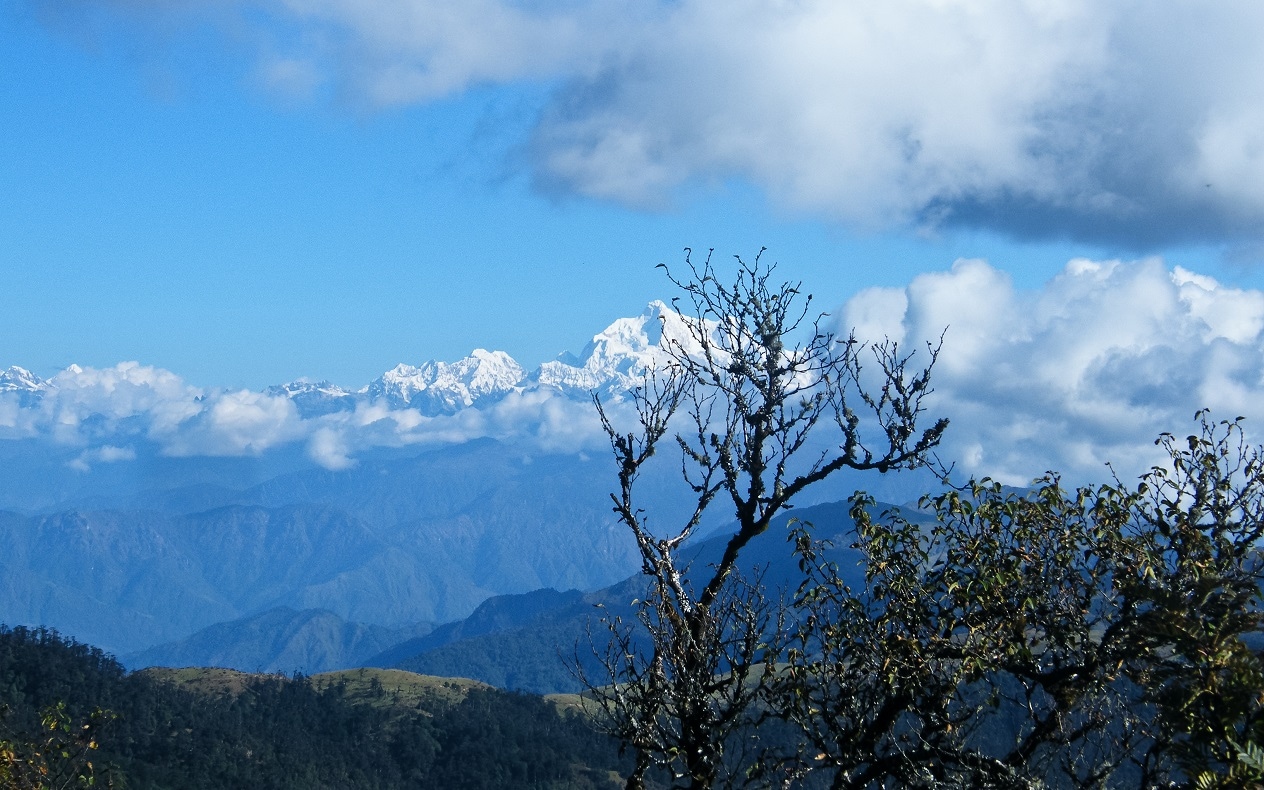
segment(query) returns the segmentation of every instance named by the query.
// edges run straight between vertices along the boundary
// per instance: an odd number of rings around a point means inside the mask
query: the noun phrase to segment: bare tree
[[[839,339],[826,330],[797,283],[774,283],[774,266],[738,259],[732,285],[722,282],[708,255],[699,265],[686,249],[687,278],[679,279],[666,266],[668,279],[684,293],[672,305],[685,304],[687,338],[663,338],[669,362],[632,395],[638,423],[628,432],[619,427],[599,398],[594,399],[618,466],[618,491],[612,494],[615,512],[635,537],[650,591],[637,604],[636,624],[608,621],[613,637],[608,649],[598,650],[605,677],[580,676],[604,711],[610,731],[635,752],[636,764],[626,787],[639,789],[652,768],[667,771],[674,786],[698,789],[735,782],[724,761],[734,735],[751,722],[765,669],[776,660],[781,618],[777,604],[766,597],[758,578],[743,579],[737,562],[745,547],[806,489],[843,469],[889,471],[922,465],[948,425],[944,419],[921,431],[917,427],[939,346],[928,345],[926,366],[917,368],[894,341],[866,347],[853,336]],[[682,476],[697,497],[692,512],[666,531],[651,527],[648,513],[636,496],[638,476],[670,436],[683,454]],[[712,506],[730,509],[737,526],[719,560],[706,569],[688,569],[680,551]],[[811,452],[809,438],[832,432],[832,450]],[[877,366],[871,389],[862,381],[862,358]]]

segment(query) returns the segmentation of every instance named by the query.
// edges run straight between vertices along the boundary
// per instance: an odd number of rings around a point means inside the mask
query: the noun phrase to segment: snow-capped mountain
[[[25,407],[38,401],[43,391],[49,387],[49,383],[25,368],[15,366],[11,366],[0,372],[0,394],[7,393],[16,393],[19,406]]]
[[[688,353],[698,350],[686,320],[662,301],[653,301],[639,316],[618,319],[592,338],[579,355],[565,353],[529,373],[506,352],[476,349],[465,358],[452,362],[432,360],[417,366],[401,363],[359,390],[350,390],[326,381],[299,380],[266,388],[259,394],[268,399],[289,398],[302,421],[354,411],[363,406],[383,406],[389,410],[412,410],[427,416],[450,415],[469,408],[483,408],[512,392],[547,391],[586,400],[592,391],[614,398],[641,383],[648,371],[664,366],[669,358],[668,347],[678,347]],[[179,382],[172,373],[121,362],[117,370],[99,371],[73,365],[47,381],[16,365],[0,372],[0,396],[16,392],[23,407],[60,390],[79,388],[86,381],[110,391],[125,379],[129,386],[144,388],[166,379]]]
[[[358,393],[342,388],[327,381],[313,382],[303,379],[282,385],[275,385],[266,389],[265,394],[275,397],[288,397],[294,404],[303,419],[309,419],[338,412],[355,411]]]
[[[684,318],[660,301],[653,301],[640,316],[619,319],[593,337],[578,356],[564,352],[557,360],[546,362],[530,374],[506,352],[476,349],[468,356],[455,362],[429,361],[419,366],[401,363],[356,393],[325,382],[313,383],[303,380],[269,388],[266,394],[289,396],[304,419],[342,411],[353,411],[358,403],[382,404],[393,410],[411,409],[427,416],[450,415],[467,408],[478,408],[493,403],[512,391],[527,391],[543,387],[585,400],[593,390],[607,397],[615,397],[640,384],[649,370],[665,365],[669,357],[666,347],[670,343],[691,352],[698,349]]]
[[[125,361],[108,368],[70,366],[46,380],[16,366],[0,373],[0,438],[47,438],[73,456],[64,463],[80,471],[137,457],[147,442],[156,453],[172,457],[258,455],[275,447],[305,445],[306,455],[328,469],[347,469],[367,449],[429,443],[459,444],[474,438],[520,439],[553,450],[599,444],[602,434],[588,397],[595,391],[609,403],[643,382],[646,372],[665,366],[673,350],[697,353],[689,322],[666,304],[655,301],[638,316],[617,320],[592,338],[579,355],[566,354],[529,372],[505,352],[476,349],[464,359],[398,365],[357,391],[323,381],[299,380],[256,391],[194,387],[170,371]]]
[[[525,370],[505,352],[475,349],[471,355],[452,363],[430,361],[418,367],[401,363],[367,386],[366,394],[370,402],[385,401],[392,409],[412,408],[428,415],[450,414],[479,403],[495,399],[516,387],[525,378]]]
[[[43,389],[47,386],[47,382],[23,367],[11,366],[5,370],[0,372],[0,392],[23,391],[38,391]]]
[[[529,373],[505,353],[477,350],[464,360],[398,366],[359,390],[305,379],[257,391],[192,386],[173,372],[128,361],[106,368],[70,366],[46,380],[18,368],[0,374],[0,541],[0,621],[50,626],[113,650],[132,651],[187,637],[201,628],[282,607],[328,610],[341,618],[383,627],[464,617],[489,596],[543,589],[595,589],[625,578],[640,566],[634,541],[611,512],[608,495],[615,473],[608,456],[608,439],[589,399],[590,390],[603,394],[613,419],[636,419],[617,397],[676,352],[697,353],[688,322],[659,301],[637,316],[612,322],[575,356],[566,355]],[[664,517],[691,512],[693,495],[668,460],[643,478],[644,491]]]
[[[578,357],[565,353],[556,360],[542,364],[532,378],[539,384],[586,396],[594,391],[606,396],[618,395],[640,384],[650,370],[664,367],[670,359],[668,348],[675,347],[690,353],[698,352],[698,347],[684,318],[661,301],[652,301],[641,315],[617,320],[591,340]]]

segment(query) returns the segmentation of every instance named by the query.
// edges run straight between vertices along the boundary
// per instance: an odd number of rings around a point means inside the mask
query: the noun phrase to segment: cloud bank
[[[784,207],[862,228],[970,226],[1026,237],[1066,237],[1150,250],[1175,241],[1235,242],[1258,251],[1264,224],[1264,5],[1249,0],[1147,2],[1078,0],[693,0],[616,4],[587,0],[473,0],[461,3],[415,0],[101,0],[71,5],[30,0],[62,28],[101,25],[104,16],[154,21],[168,38],[212,20],[253,59],[258,83],[289,98],[333,94],[360,106],[383,107],[423,103],[483,86],[544,86],[549,90],[529,140],[520,141],[540,189],[645,207],[667,206],[684,188],[736,178],[756,183]]]
[[[1021,485],[1050,469],[1077,481],[1101,480],[1109,461],[1125,476],[1138,473],[1160,459],[1152,442],[1161,431],[1190,431],[1195,410],[1208,408],[1217,420],[1245,416],[1254,441],[1264,441],[1264,291],[1236,289],[1152,257],[1137,261],[1071,260],[1059,275],[1037,290],[1017,290],[1007,273],[981,260],[958,260],[949,270],[922,274],[902,288],[872,288],[856,294],[837,313],[837,330],[854,332],[866,342],[889,337],[911,350],[944,335],[927,416],[951,418],[941,457],[963,472]],[[598,387],[615,422],[636,420],[616,394],[634,385],[659,356],[660,335],[679,333],[680,318],[656,301],[640,317],[618,320],[593,338],[580,357],[565,356],[528,373],[504,354],[479,351],[458,363],[398,368],[354,393],[323,382],[299,381],[258,392],[193,387],[171,372],[130,362],[102,369],[71,366],[45,382],[18,368],[0,371],[0,439],[36,439],[65,447],[69,466],[86,472],[101,464],[127,464],[143,446],[169,456],[251,456],[282,448],[302,448],[313,461],[329,469],[344,469],[373,448],[454,444],[488,436],[545,452],[600,451],[607,444],[587,393]],[[469,384],[496,379],[501,383],[476,398]]]
[[[1023,484],[1047,470],[1063,471],[1076,480],[1101,480],[1108,460],[1126,475],[1138,472],[1159,460],[1152,441],[1164,430],[1180,435],[1192,431],[1194,411],[1207,407],[1217,419],[1249,418],[1248,429],[1260,442],[1264,427],[1264,292],[1231,288],[1178,267],[1170,271],[1157,259],[1129,262],[1074,260],[1038,291],[1016,291],[1008,275],[980,260],[958,260],[949,271],[919,275],[905,289],[873,288],[855,295],[841,311],[840,322],[868,340],[890,337],[910,347],[947,333],[933,379],[935,391],[930,411],[953,420],[941,454],[968,474],[994,476],[1008,483]]]
[[[489,403],[463,408],[451,414],[426,415],[413,408],[360,398],[353,408],[306,416],[285,392],[207,389],[190,386],[172,372],[128,362],[102,369],[71,366],[33,389],[0,387],[0,440],[39,439],[81,451],[67,464],[86,473],[95,465],[136,460],[138,445],[150,446],[166,456],[249,456],[299,444],[316,464],[335,470],[353,466],[356,455],[376,447],[454,444],[485,437],[521,442],[543,451],[578,452],[599,446],[606,440],[588,400],[573,398],[554,388],[511,391]]]

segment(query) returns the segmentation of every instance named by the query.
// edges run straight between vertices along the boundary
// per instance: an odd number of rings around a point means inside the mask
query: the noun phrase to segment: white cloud
[[[956,223],[995,227],[1022,235],[1065,234],[1149,244],[1178,237],[1258,236],[1264,208],[1259,108],[1264,102],[1264,6],[1246,2],[1160,4],[989,0],[885,0],[881,2],[685,0],[654,25],[636,30],[635,43],[594,75],[585,75],[561,92],[539,126],[536,143],[541,177],[560,188],[636,204],[658,204],[677,185],[695,179],[749,178],[787,205],[861,226]]]
[[[49,433],[57,441],[72,445],[84,444],[98,438],[147,431],[160,434],[196,414],[202,408],[199,402],[205,392],[189,385],[169,371],[133,362],[123,362],[108,368],[88,368],[72,365],[49,379],[51,388],[33,409],[24,410],[25,433]],[[136,419],[143,418],[144,428]]]
[[[231,455],[254,454],[302,437],[306,429],[300,426],[297,411],[289,398],[244,391],[206,390],[188,385],[173,372],[127,361],[105,369],[72,365],[49,379],[49,385],[31,405],[16,409],[17,397],[12,392],[0,401],[0,426],[7,436],[44,436],[70,446],[91,446],[77,459],[82,465],[124,459],[110,443],[125,438],[150,440],[170,455]]]
[[[1227,287],[1206,276],[1152,258],[1130,262],[1075,259],[1038,290],[1019,290],[1007,274],[981,260],[958,260],[949,270],[922,274],[902,289],[874,288],[857,293],[841,310],[837,329],[855,328],[861,341],[893,337],[909,350],[947,334],[932,383],[935,391],[928,416],[947,416],[953,421],[941,455],[965,471],[1020,484],[1050,468],[1080,480],[1101,480],[1107,460],[1128,475],[1157,460],[1153,440],[1160,431],[1185,431],[1196,409],[1208,407],[1220,418],[1247,416],[1256,435],[1263,435],[1264,387],[1264,292]],[[73,448],[75,469],[131,459],[143,445],[169,455],[256,455],[287,446],[304,449],[312,461],[329,469],[345,469],[371,448],[458,443],[485,437],[519,443],[526,451],[599,452],[606,440],[590,402],[533,377],[478,406],[432,416],[360,394],[353,407],[302,418],[295,401],[280,393],[195,388],[169,371],[129,362],[101,369],[72,366],[33,390],[0,392],[0,438],[44,438]],[[634,419],[627,404],[612,399],[606,409],[618,425]],[[629,334],[610,330],[608,340]]]
[[[904,318],[909,302],[906,290],[902,288],[875,287],[861,290],[849,302],[850,310],[846,317],[846,325],[836,325],[833,330],[836,336],[844,338],[853,333],[859,338],[887,338],[901,344],[904,339]]]
[[[543,388],[512,393],[491,407],[492,417],[497,427],[497,434],[506,438],[517,435],[528,438],[543,450],[572,452],[601,446],[607,441],[591,402],[586,399],[576,400],[565,397],[552,389]]]
[[[1264,433],[1264,293],[1234,289],[1179,268],[1169,272],[1160,260],[1094,262],[1078,259],[1037,292],[1016,291],[1008,277],[982,261],[958,261],[950,271],[920,275],[905,289],[906,307],[902,311],[890,291],[862,291],[844,307],[841,322],[901,335],[909,342],[935,338],[948,327],[935,375],[932,412],[952,419],[942,456],[968,473],[990,475],[1011,483],[1023,483],[1050,468],[1083,479],[1101,479],[1107,460],[1129,474],[1157,460],[1152,440],[1162,431],[1187,431],[1195,410],[1209,407],[1217,418],[1249,417],[1257,436]],[[891,311],[879,321],[873,317],[883,309]]]
[[[356,462],[350,457],[345,435],[336,429],[326,427],[322,427],[313,431],[308,442],[308,454],[316,463],[325,468],[334,471],[351,468]]]
[[[288,397],[270,395],[242,390],[218,393],[207,401],[206,407],[194,417],[181,424],[176,432],[165,438],[164,450],[173,455],[237,455],[258,454],[274,447],[301,439],[308,430],[301,424],[296,407]]]
[[[1214,279],[1190,272],[1177,266],[1173,272],[1173,282],[1179,287],[1179,298],[1188,308],[1191,314],[1205,324],[1204,339],[1210,341],[1218,336],[1237,343],[1248,343],[1257,338],[1264,327],[1264,293],[1222,287]]]
[[[1032,131],[1029,114],[1066,76],[1101,61],[1104,31],[1094,33],[1091,16],[1078,4],[1064,4],[1069,11],[1054,14],[1020,3],[936,2],[719,2],[696,0],[679,4],[674,14],[640,39],[636,50],[601,76],[613,85],[576,113],[559,112],[543,130],[546,151],[589,152],[559,175],[582,189],[612,189],[605,174],[620,171],[636,177],[646,164],[668,164],[674,181],[699,173],[748,175],[788,202],[870,225],[889,224],[893,214],[907,216],[948,192],[969,190],[1017,178],[1040,178],[1024,148]],[[635,149],[604,145],[606,134],[621,139],[636,135],[642,142]],[[640,199],[633,180],[626,197]],[[606,160],[613,155],[625,157],[618,167]]]
[[[104,445],[96,450],[93,457],[98,461],[105,463],[110,463],[129,460],[134,460],[136,456],[134,449],[127,447],[117,447],[109,445]]]
[[[356,453],[374,447],[396,447],[410,445],[456,444],[480,438],[486,438],[525,443],[547,452],[574,452],[603,445],[605,438],[589,401],[568,397],[550,386],[511,392],[483,408],[467,408],[450,415],[426,416],[413,409],[392,409],[383,402],[358,404],[355,411],[330,414],[303,422],[311,434],[308,444],[308,455],[322,465],[332,469],[344,468]]]
[[[126,417],[151,408],[160,403],[194,399],[202,395],[202,390],[186,385],[180,377],[168,371],[134,362],[123,362],[109,368],[88,368],[72,365],[49,379],[59,392],[58,402],[64,409],[77,412],[88,408],[93,413],[115,418]]]
[[[643,206],[664,206],[680,185],[741,177],[762,186],[783,205],[862,227],[962,224],[1033,236],[1052,235],[1122,242],[1146,248],[1178,239],[1259,241],[1264,211],[1264,4],[1249,0],[1102,3],[1095,0],[680,0],[672,2],[609,3],[592,0],[232,0],[171,3],[164,0],[97,0],[50,12],[64,28],[77,13],[83,26],[99,24],[102,6],[134,18],[157,17],[169,38],[177,20],[212,20],[230,33],[225,39],[255,47],[261,84],[286,96],[303,96],[325,84],[353,104],[384,106],[426,102],[486,85],[552,88],[529,147],[534,174],[544,188]]]
[[[564,4],[554,9],[547,3],[522,4],[495,0],[468,0],[456,4],[439,0],[384,1],[361,0],[283,0],[279,3],[299,25],[325,31],[326,55],[341,61],[343,80],[374,104],[393,105],[429,100],[480,84],[552,77],[569,71],[575,63],[592,56],[594,47],[605,45],[600,32],[609,15],[599,4]]]
[[[24,408],[19,393],[5,392],[0,394],[0,439],[10,439],[29,438],[40,434],[37,416],[34,410],[29,408]]]
[[[283,100],[296,102],[310,99],[321,85],[322,77],[318,66],[309,60],[279,57],[274,57],[260,64],[257,77],[261,85],[267,90]]]

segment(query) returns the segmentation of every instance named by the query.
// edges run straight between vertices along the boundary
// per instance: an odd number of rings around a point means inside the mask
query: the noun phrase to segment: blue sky
[[[866,286],[905,286],[919,273],[947,270],[958,257],[985,257],[1023,289],[1038,289],[1073,257],[1134,259],[1150,254],[1234,286],[1257,288],[1264,197],[1244,192],[1237,211],[1186,199],[1178,187],[1115,213],[1106,200],[1097,221],[1071,198],[1088,193],[1142,197],[1164,176],[1193,161],[1162,141],[1196,131],[1198,113],[1227,112],[1226,135],[1245,124],[1244,162],[1220,164],[1231,171],[1259,168],[1259,133],[1248,108],[1264,77],[1253,73],[1237,99],[1186,108],[1206,82],[1250,70],[1252,63],[1214,63],[1177,86],[1153,84],[1182,66],[1172,41],[1183,4],[1140,33],[1175,51],[1156,66],[1145,44],[1120,35],[1138,4],[1065,4],[1063,19],[1040,18],[1039,4],[984,4],[952,24],[922,22],[925,3],[866,4],[782,4],[525,2],[431,3],[89,0],[73,4],[19,1],[0,10],[0,290],[0,365],[22,365],[46,377],[72,363],[103,367],[128,359],[171,370],[197,385],[255,388],[304,376],[357,388],[398,362],[459,358],[478,345],[504,349],[528,367],[581,345],[604,325],[671,293],[654,264],[679,262],[683,246],[751,255],[761,246],[832,309]],[[914,50],[926,36],[941,36],[950,73],[936,86],[937,63],[861,51],[864,41],[812,41],[814,29],[874,31]],[[1204,22],[1214,34],[1262,20],[1250,4],[1222,3]],[[1012,70],[1038,87],[1001,83],[961,90],[950,112],[935,108],[953,88]],[[1140,164],[1093,176],[1093,167],[1132,152]],[[1111,86],[1121,63],[1144,72],[1140,85]],[[908,163],[880,164],[890,140],[902,141]],[[876,80],[898,112],[859,88]],[[1029,127],[1013,151],[1006,135],[1015,123]],[[1123,106],[1138,98],[1169,101],[1170,107]],[[1090,137],[1101,150],[1077,158]]]
[[[519,397],[435,419],[361,400],[353,411],[306,418],[290,400],[262,388],[302,377],[359,389],[399,363],[460,359],[477,347],[507,351],[528,371],[672,292],[656,263],[681,264],[683,247],[752,256],[763,246],[787,278],[801,279],[841,330],[916,344],[947,330],[929,408],[953,420],[943,451],[966,471],[1021,483],[1051,467],[1094,480],[1108,459],[1127,471],[1152,463],[1156,433],[1182,430],[1198,407],[1264,426],[1264,5],[1255,0],[1059,0],[464,0],[15,0],[0,9],[0,370],[17,364],[48,380],[34,401],[0,379],[0,438],[47,438],[79,473],[156,451],[170,455],[249,455],[301,445],[314,462],[341,469],[370,448],[490,436],[522,439],[548,449],[598,450],[604,441],[587,401],[528,387]]]

